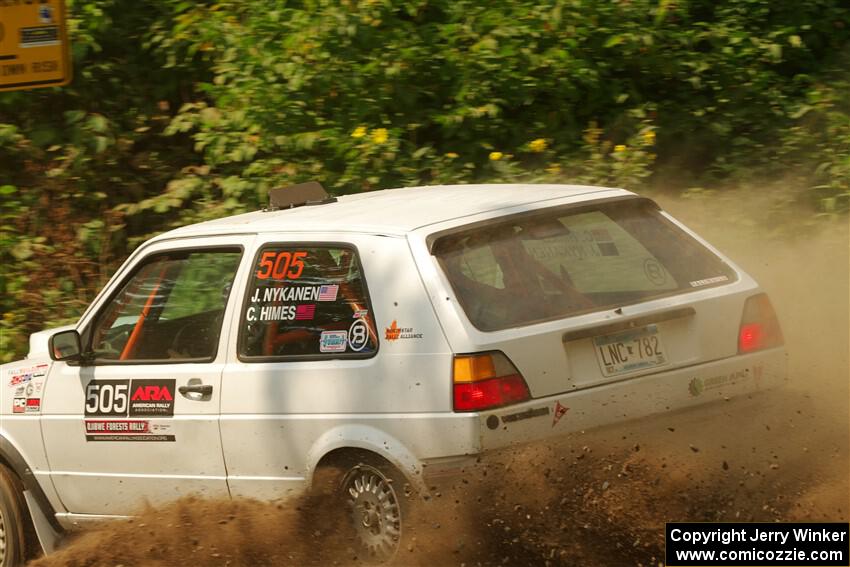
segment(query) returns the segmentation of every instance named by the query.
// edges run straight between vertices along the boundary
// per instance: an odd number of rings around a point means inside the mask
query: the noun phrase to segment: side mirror
[[[75,330],[67,330],[55,334],[50,337],[48,343],[48,349],[51,359],[55,361],[78,361],[82,359],[81,339],[79,333]]]

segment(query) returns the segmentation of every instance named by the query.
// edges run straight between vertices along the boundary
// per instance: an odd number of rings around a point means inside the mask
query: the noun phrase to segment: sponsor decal
[[[103,417],[173,417],[174,405],[175,379],[135,379],[133,380],[92,380],[87,384],[85,392],[85,415]]]
[[[16,374],[12,376],[9,382],[9,386],[12,387],[22,384],[29,383],[33,377],[31,373],[27,372],[27,373]]]
[[[586,258],[619,255],[618,249],[607,229],[578,230],[572,230],[567,234],[559,236],[556,240],[548,239],[536,239],[530,240],[525,243],[529,253],[536,259],[541,261],[556,260],[562,261],[566,259],[581,260]]]
[[[15,368],[8,370],[7,374],[10,378],[8,384],[9,387],[17,386],[29,383],[35,379],[42,378],[46,375],[49,365],[47,364],[35,365],[37,366]],[[39,383],[39,390],[41,386]]]
[[[365,318],[368,314],[368,310],[364,309],[356,310],[353,314],[353,318],[357,319],[360,318]]]
[[[549,415],[550,411],[548,407],[540,407],[538,408],[533,408],[520,412],[501,416],[502,423],[508,423]]]
[[[339,285],[336,284],[332,285],[322,285],[319,289],[318,297],[318,301],[336,301],[339,288]]]
[[[666,271],[660,263],[655,258],[646,258],[643,263],[644,274],[651,283],[657,286],[663,286],[667,280],[667,275]]]
[[[386,332],[385,336],[386,340],[391,341],[399,340],[398,339],[402,330],[398,326],[396,320],[393,320],[390,327],[386,328]]]
[[[85,420],[86,441],[147,441],[171,442],[175,441],[175,435],[161,434],[159,426],[151,425],[149,421],[139,420]]]
[[[717,283],[728,281],[728,277],[724,275],[718,276],[689,282],[691,287],[699,287],[712,284]]]
[[[169,417],[173,416],[175,383],[175,379],[159,379],[155,380],[133,380],[131,388],[133,392],[130,400],[129,417],[135,417],[148,416]]]
[[[295,316],[295,320],[311,320],[315,317],[316,304],[304,304],[296,306]]]
[[[365,320],[361,318],[355,320],[349,328],[348,333],[348,343],[352,351],[359,352],[363,350],[369,343],[369,329]]]
[[[13,398],[13,402],[12,413],[24,413],[26,410],[27,402],[26,398],[21,397]]]
[[[692,397],[699,397],[704,391],[716,389],[728,385],[732,385],[749,377],[749,369],[745,369],[732,372],[728,374],[714,376],[707,378],[693,377],[688,384],[688,391]]]
[[[556,425],[567,412],[569,408],[562,405],[560,401],[556,401],[556,403],[553,409],[553,415],[552,428]]]
[[[704,391],[704,387],[702,379],[698,378],[693,378],[689,383],[688,388],[689,392],[692,397],[696,397],[700,395]]]
[[[40,405],[41,401],[40,398],[26,398],[26,413],[39,413],[41,408]]]
[[[324,353],[329,352],[342,352],[346,351],[348,331],[342,330],[340,331],[322,331],[320,338],[320,352]]]
[[[385,338],[389,341],[393,341],[405,339],[421,339],[424,335],[421,333],[416,333],[414,328],[399,327],[396,320],[393,320],[390,327],[386,328],[386,333]]]

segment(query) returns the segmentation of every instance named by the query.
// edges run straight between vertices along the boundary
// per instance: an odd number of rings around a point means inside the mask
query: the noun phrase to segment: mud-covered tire
[[[21,485],[15,476],[4,466],[0,464],[0,567],[16,567],[23,565],[25,557],[25,541],[24,508]]]
[[[324,480],[325,486],[331,490],[340,511],[346,515],[346,523],[355,545],[360,549],[361,557],[370,561],[387,562],[393,560],[401,549],[407,547],[412,540],[414,516],[418,507],[418,496],[403,474],[390,464],[379,457],[366,453],[349,455],[324,471],[326,480],[329,469],[333,471],[333,481]]]

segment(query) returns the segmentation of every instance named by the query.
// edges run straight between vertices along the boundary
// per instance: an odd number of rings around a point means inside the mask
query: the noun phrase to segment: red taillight
[[[460,355],[455,357],[453,368],[453,394],[455,411],[476,411],[495,408],[524,401],[530,399],[530,393],[525,380],[504,354],[496,352],[472,355]]]
[[[745,304],[738,337],[738,353],[746,353],[782,345],[784,341],[778,320],[767,295],[762,293],[748,298]]]

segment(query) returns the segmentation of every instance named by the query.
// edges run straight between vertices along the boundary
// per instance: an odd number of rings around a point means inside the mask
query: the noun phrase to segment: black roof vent
[[[337,202],[336,197],[330,196],[318,182],[311,181],[304,183],[278,188],[269,189],[269,205],[264,211],[273,211],[281,209],[288,209],[303,206],[309,206]]]

